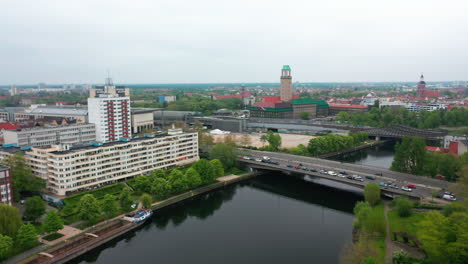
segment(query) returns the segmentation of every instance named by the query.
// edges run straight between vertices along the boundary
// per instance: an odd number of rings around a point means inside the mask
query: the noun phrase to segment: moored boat
[[[138,224],[143,222],[150,218],[153,214],[153,211],[149,209],[141,209],[135,212],[136,213],[127,214],[123,219],[130,222]]]

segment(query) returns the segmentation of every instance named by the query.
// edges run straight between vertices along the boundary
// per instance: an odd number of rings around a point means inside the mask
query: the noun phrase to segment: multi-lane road
[[[358,186],[367,184],[369,182],[392,182],[401,188],[398,190],[389,187],[382,190],[400,194],[405,194],[418,197],[431,197],[434,190],[439,191],[447,188],[452,184],[445,181],[419,176],[391,171],[387,169],[369,166],[365,166],[302,156],[283,153],[273,152],[258,151],[243,149],[241,152],[248,154],[255,158],[261,158],[268,155],[273,161],[279,162],[279,165],[269,164],[252,161],[245,161],[252,164],[258,163],[257,167],[263,166],[278,170],[289,171],[326,178],[335,177],[332,180],[344,182]],[[317,170],[323,170],[339,172],[344,171],[351,174],[361,175],[365,182],[358,182],[350,179],[327,175],[316,172],[311,172],[287,167],[289,164],[294,166],[300,164],[304,167]],[[410,184],[417,186],[411,193],[401,190],[402,186],[406,186]],[[376,178],[375,180],[369,180],[364,176],[372,176]]]

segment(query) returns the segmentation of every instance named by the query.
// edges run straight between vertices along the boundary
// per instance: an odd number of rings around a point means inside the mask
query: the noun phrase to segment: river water
[[[294,263],[298,264],[323,263],[330,264],[339,263],[339,256],[344,246],[351,242],[353,217],[352,212],[355,202],[362,199],[361,194],[353,191],[333,188],[278,173],[264,175],[208,193],[170,207],[156,211],[152,220],[136,230],[101,246],[70,262],[75,264],[94,263],[160,263],[169,264],[173,263],[214,264],[264,263],[275,264]]]
[[[390,168],[393,158],[395,154],[395,147],[393,142],[390,142],[383,145],[357,151],[350,153],[348,153],[331,158],[329,159],[351,163],[384,168]]]

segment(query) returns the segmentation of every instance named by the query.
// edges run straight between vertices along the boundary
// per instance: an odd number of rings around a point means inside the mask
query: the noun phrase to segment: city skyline
[[[101,1],[97,3],[86,1],[71,3],[43,1],[17,1],[5,3],[3,10],[7,10],[0,18],[0,28],[7,38],[0,45],[2,84],[61,83],[100,83],[108,69],[119,83],[210,83],[275,82],[280,75],[278,65],[290,64],[294,69],[294,79],[302,82],[414,82],[422,71],[429,81],[467,80],[468,54],[464,51],[468,38],[461,33],[468,24],[468,19],[464,13],[468,4],[463,1],[452,1],[450,5],[439,1],[395,1],[384,3],[373,1],[352,1],[336,0],[325,3],[305,1],[276,2],[268,1],[241,1],[226,3],[204,0],[195,3],[141,1],[135,4],[129,1]]]

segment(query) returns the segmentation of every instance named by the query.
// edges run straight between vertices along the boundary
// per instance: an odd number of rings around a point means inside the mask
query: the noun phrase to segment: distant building
[[[90,89],[90,96],[88,99],[88,103],[89,123],[92,123],[96,125],[96,140],[100,142],[109,142],[119,140],[119,138],[131,138],[131,121],[129,88],[121,86],[114,86],[111,78],[107,78],[105,86],[97,86],[94,88]]]
[[[247,108],[250,110],[250,117],[268,118],[291,119],[301,119],[301,113],[305,112],[309,114],[309,118],[315,118],[319,116],[328,116],[328,103],[322,100],[314,100],[310,98],[298,98],[297,96],[293,96],[291,70],[290,66],[284,65],[281,72],[281,76],[280,80],[281,84],[280,91],[280,96],[273,96],[265,97],[259,102],[254,103],[251,107]]]
[[[368,110],[368,106],[362,105],[355,105],[337,104],[330,104],[329,107],[329,114],[332,115],[336,115],[340,112],[357,113],[367,112]]]
[[[175,102],[176,100],[176,96],[172,95],[160,95],[162,96],[157,96],[156,98],[156,102],[161,103],[166,103]]]
[[[3,141],[4,135],[5,137],[5,132],[11,130],[16,130],[21,128],[17,125],[13,123],[0,123],[0,139],[1,137]]]
[[[426,83],[425,83],[423,74],[422,73],[420,77],[420,81],[417,85],[417,97],[424,98],[435,97],[439,97],[441,96],[439,92],[440,91],[426,89]]]
[[[132,109],[131,108],[132,132],[133,134],[137,134],[141,133],[146,130],[150,129],[154,129],[154,113],[153,115],[154,110]]]
[[[0,165],[0,198],[1,198],[0,202],[4,204],[11,205],[12,205],[13,201],[12,178],[11,171],[9,167],[2,165]]]
[[[44,119],[51,119],[56,120],[69,119],[76,120],[77,123],[83,123],[87,122],[88,111],[86,108],[70,107],[63,107],[40,105],[33,105],[28,108],[21,111],[14,112],[14,121],[16,122],[25,120]]]
[[[423,110],[426,111],[430,112],[435,111],[441,109],[445,109],[446,107],[445,105],[441,104],[430,104],[426,105],[422,104],[411,104],[406,107],[409,111],[414,112],[418,112]]]
[[[88,143],[96,140],[95,124],[78,124],[54,126],[34,127],[25,129],[9,130],[4,132],[4,144],[14,144],[19,147],[32,147],[59,144],[73,144]]]

